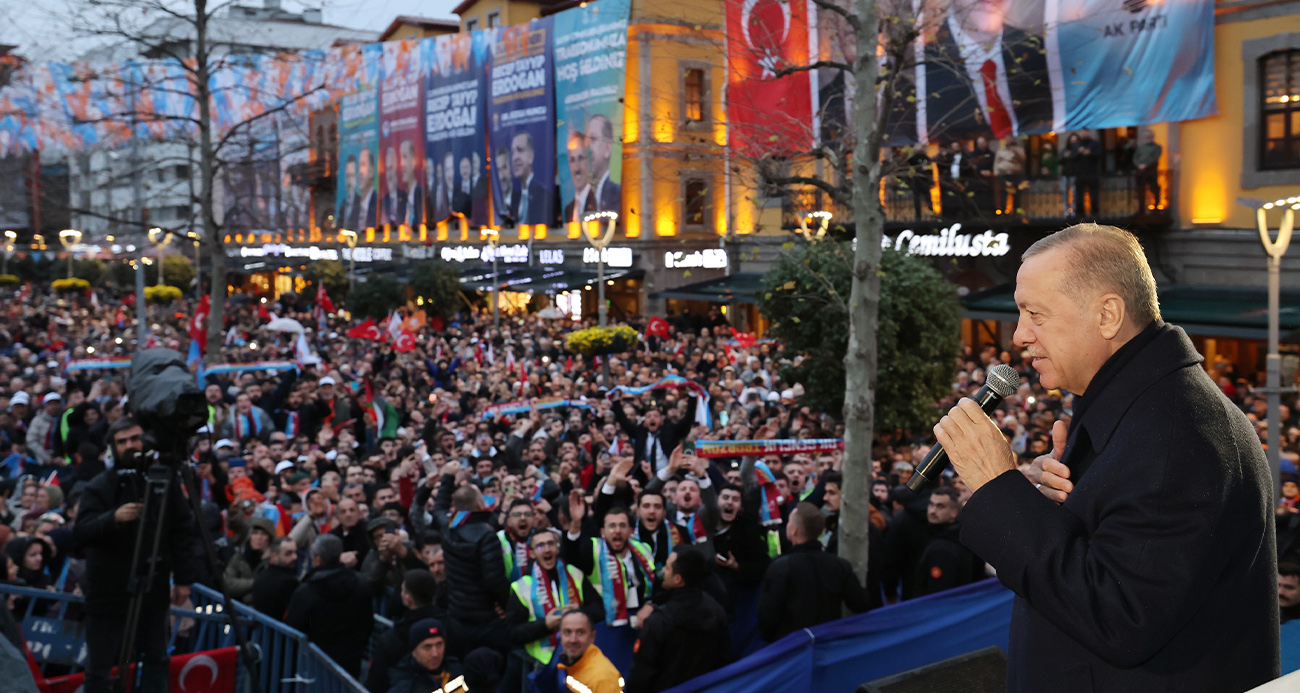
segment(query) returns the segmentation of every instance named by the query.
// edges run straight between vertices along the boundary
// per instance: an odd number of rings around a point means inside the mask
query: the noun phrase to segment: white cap
[[[213,450],[220,449],[223,447],[228,447],[233,449],[236,445],[229,439],[222,439],[218,440],[214,446]]]
[[[52,392],[45,395],[42,400],[42,405],[48,404],[52,402],[61,402],[62,398],[57,392]]]
[[[195,432],[198,434],[211,434],[213,429],[208,425],[204,425]]]
[[[51,360],[46,363],[46,367],[50,369],[58,369],[59,365],[58,361]]]
[[[288,469],[292,469],[296,466],[293,462],[287,461],[282,461],[276,465],[275,469],[275,473],[278,474]]]
[[[328,336],[328,339],[333,340],[340,338],[337,332],[330,332]]]
[[[318,381],[319,386],[332,385],[336,385],[337,383],[335,379],[331,376],[325,376]]]
[[[30,395],[24,391],[19,391],[12,396],[10,400],[11,406],[20,405],[30,405]]]

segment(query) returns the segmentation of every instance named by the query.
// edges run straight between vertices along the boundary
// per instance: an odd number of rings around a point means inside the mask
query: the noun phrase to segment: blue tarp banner
[[[1014,595],[993,578],[964,587],[886,607],[791,634],[723,668],[671,689],[670,693],[747,693],[773,689],[785,693],[851,693],[864,683],[994,645],[1006,650]],[[1300,620],[1282,626],[1282,674],[1300,669]]]

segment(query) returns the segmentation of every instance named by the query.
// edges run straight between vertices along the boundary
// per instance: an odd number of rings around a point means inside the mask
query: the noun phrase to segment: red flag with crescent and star
[[[811,60],[809,23],[811,0],[726,0],[726,18],[728,65],[728,119],[735,149],[744,156],[778,155],[805,152],[813,147],[815,139],[814,112],[814,71],[789,71],[793,68],[806,67]]]
[[[211,311],[210,306],[210,296],[205,294],[202,297],[189,326],[188,331],[189,336],[199,343],[201,353],[206,353],[207,333],[207,329],[206,325],[208,317]]]
[[[237,657],[237,648],[233,646],[184,655],[170,657],[168,691],[184,693],[234,693],[236,681]],[[84,672],[50,679],[43,679],[39,674],[39,669],[33,669],[39,691],[43,693],[73,693],[82,689],[84,685]]]

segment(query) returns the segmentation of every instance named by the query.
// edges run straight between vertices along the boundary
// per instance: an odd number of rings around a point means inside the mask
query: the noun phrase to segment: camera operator
[[[129,416],[115,421],[108,433],[115,466],[97,475],[85,487],[73,534],[86,551],[86,577],[83,584],[86,597],[87,693],[111,691],[110,672],[117,662],[126,624],[130,597],[127,590],[146,488],[145,465],[142,455],[144,430]],[[194,514],[182,495],[179,478],[172,485],[166,499],[166,533],[160,542],[158,567],[151,584],[145,590],[136,636],[137,649],[143,653],[144,666],[141,691],[167,690],[169,661],[167,651],[169,605],[182,603],[189,597],[190,585],[198,579],[200,545]],[[168,590],[172,575],[176,586]]]

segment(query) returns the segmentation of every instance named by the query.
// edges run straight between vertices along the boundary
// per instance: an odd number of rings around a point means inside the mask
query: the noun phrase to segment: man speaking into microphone
[[[1043,387],[1075,394],[1071,425],[1055,424],[1056,449],[1023,474],[1002,432],[974,401],[963,398],[934,429],[958,474],[973,492],[961,515],[961,541],[996,568],[999,580],[1016,593],[1009,642],[1008,691],[1241,692],[1279,676],[1280,656],[1271,478],[1261,446],[1245,416],[1216,388],[1184,330],[1161,321],[1155,282],[1140,244],[1130,233],[1110,226],[1082,223],[1041,239],[1024,253],[1014,295],[1020,314],[1014,342],[1028,352]]]

